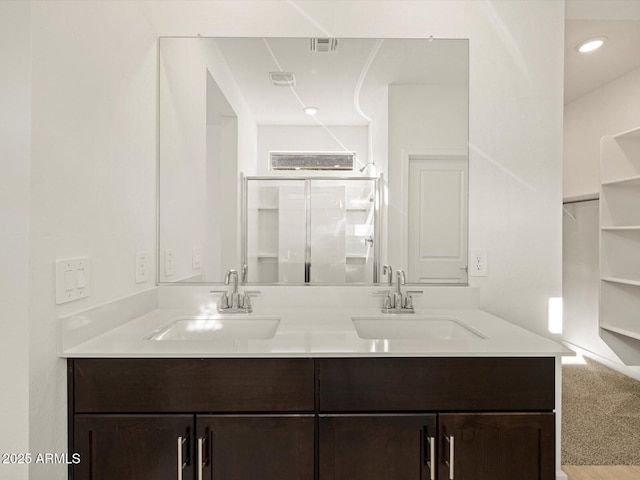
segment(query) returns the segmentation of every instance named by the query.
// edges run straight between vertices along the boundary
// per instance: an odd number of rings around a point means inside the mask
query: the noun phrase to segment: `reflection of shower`
[[[274,283],[377,283],[380,248],[379,196],[381,179],[377,177],[357,176],[313,176],[289,176],[243,177],[241,248],[241,260],[249,268],[247,282]]]
[[[359,172],[362,173],[370,166],[374,167],[375,169],[375,165],[374,162],[368,162],[368,163],[363,166],[363,167],[359,169]]]

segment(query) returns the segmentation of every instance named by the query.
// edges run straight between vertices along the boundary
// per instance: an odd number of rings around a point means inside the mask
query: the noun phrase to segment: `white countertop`
[[[464,356],[549,356],[572,355],[573,353],[558,343],[517,326],[479,309],[416,309],[415,317],[446,317],[455,319],[486,337],[449,339],[389,339],[367,340],[359,338],[351,317],[383,316],[377,308],[346,309],[342,308],[305,309],[299,308],[261,308],[252,315],[261,317],[274,316],[281,319],[274,337],[267,340],[177,340],[157,341],[145,339],[153,332],[172,323],[177,317],[201,317],[203,313],[193,309],[158,308],[102,333],[73,345],[61,341],[60,357],[99,358],[185,358],[224,357],[229,358],[258,357],[268,358],[297,357],[395,357]],[[390,322],[403,316],[389,316]]]

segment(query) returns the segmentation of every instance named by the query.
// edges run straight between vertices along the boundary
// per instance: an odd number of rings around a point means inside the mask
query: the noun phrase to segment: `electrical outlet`
[[[201,268],[202,256],[202,249],[199,247],[193,247],[192,254],[192,268],[193,270],[197,270]]]
[[[469,275],[477,277],[486,277],[488,273],[487,272],[487,251],[482,249],[478,249],[474,250],[471,250],[469,256]]]
[[[148,279],[148,256],[146,252],[137,252],[135,258],[135,283],[145,283]]]
[[[174,274],[174,265],[175,257],[174,253],[172,249],[165,249],[164,256],[164,276],[170,276]]]

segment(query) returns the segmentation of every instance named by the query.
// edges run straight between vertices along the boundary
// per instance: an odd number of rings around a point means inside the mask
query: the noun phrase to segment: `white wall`
[[[56,317],[152,287],[155,279],[155,264],[149,263],[149,282],[135,285],[135,251],[147,251],[151,259],[155,258],[157,49],[156,33],[144,13],[144,4],[97,2],[33,2],[32,7],[32,140],[30,254],[30,452],[66,452],[66,362],[56,356]],[[54,263],[56,259],[82,256],[89,256],[91,263],[91,295],[87,298],[60,306],[55,305],[54,284]],[[32,465],[29,478],[50,480],[66,478],[67,465]]]
[[[600,141],[602,136],[616,134],[640,126],[640,67],[601,87],[565,106],[564,135],[564,199],[599,193]]]
[[[30,161],[30,120],[31,56],[30,3],[18,1],[0,2],[0,111],[0,217],[2,224],[0,231],[0,323],[2,331],[0,338],[0,349],[3,358],[0,365],[0,452],[29,452],[29,382],[28,265]],[[22,480],[27,478],[28,470],[26,466],[0,464],[0,479]]]
[[[55,356],[56,316],[147,288],[134,283],[133,254],[141,248],[155,255],[155,203],[157,35],[250,36],[314,36],[470,38],[470,246],[489,249],[489,276],[481,284],[481,307],[536,332],[546,332],[547,297],[561,295],[561,186],[563,46],[563,2],[459,1],[363,1],[345,2],[321,0],[293,3],[278,0],[200,2],[178,1],[138,2],[78,1],[37,2],[32,4],[33,89],[30,302],[30,451],[66,451],[66,403],[64,362]],[[54,305],[53,260],[77,255],[88,255],[92,260],[92,297],[64,306]],[[31,480],[54,480],[66,478],[66,467],[31,467]],[[251,146],[239,144],[239,156],[249,162]]]

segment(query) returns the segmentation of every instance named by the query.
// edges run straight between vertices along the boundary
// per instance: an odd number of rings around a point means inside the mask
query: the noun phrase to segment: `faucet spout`
[[[403,270],[397,270],[396,274],[397,276],[397,288],[396,293],[401,293],[401,285],[403,285],[406,283],[406,279],[405,274]]]
[[[237,294],[238,292],[238,273],[235,269],[231,269],[226,271],[225,276],[225,285],[229,285],[231,277],[233,277],[233,292],[231,293]]]

